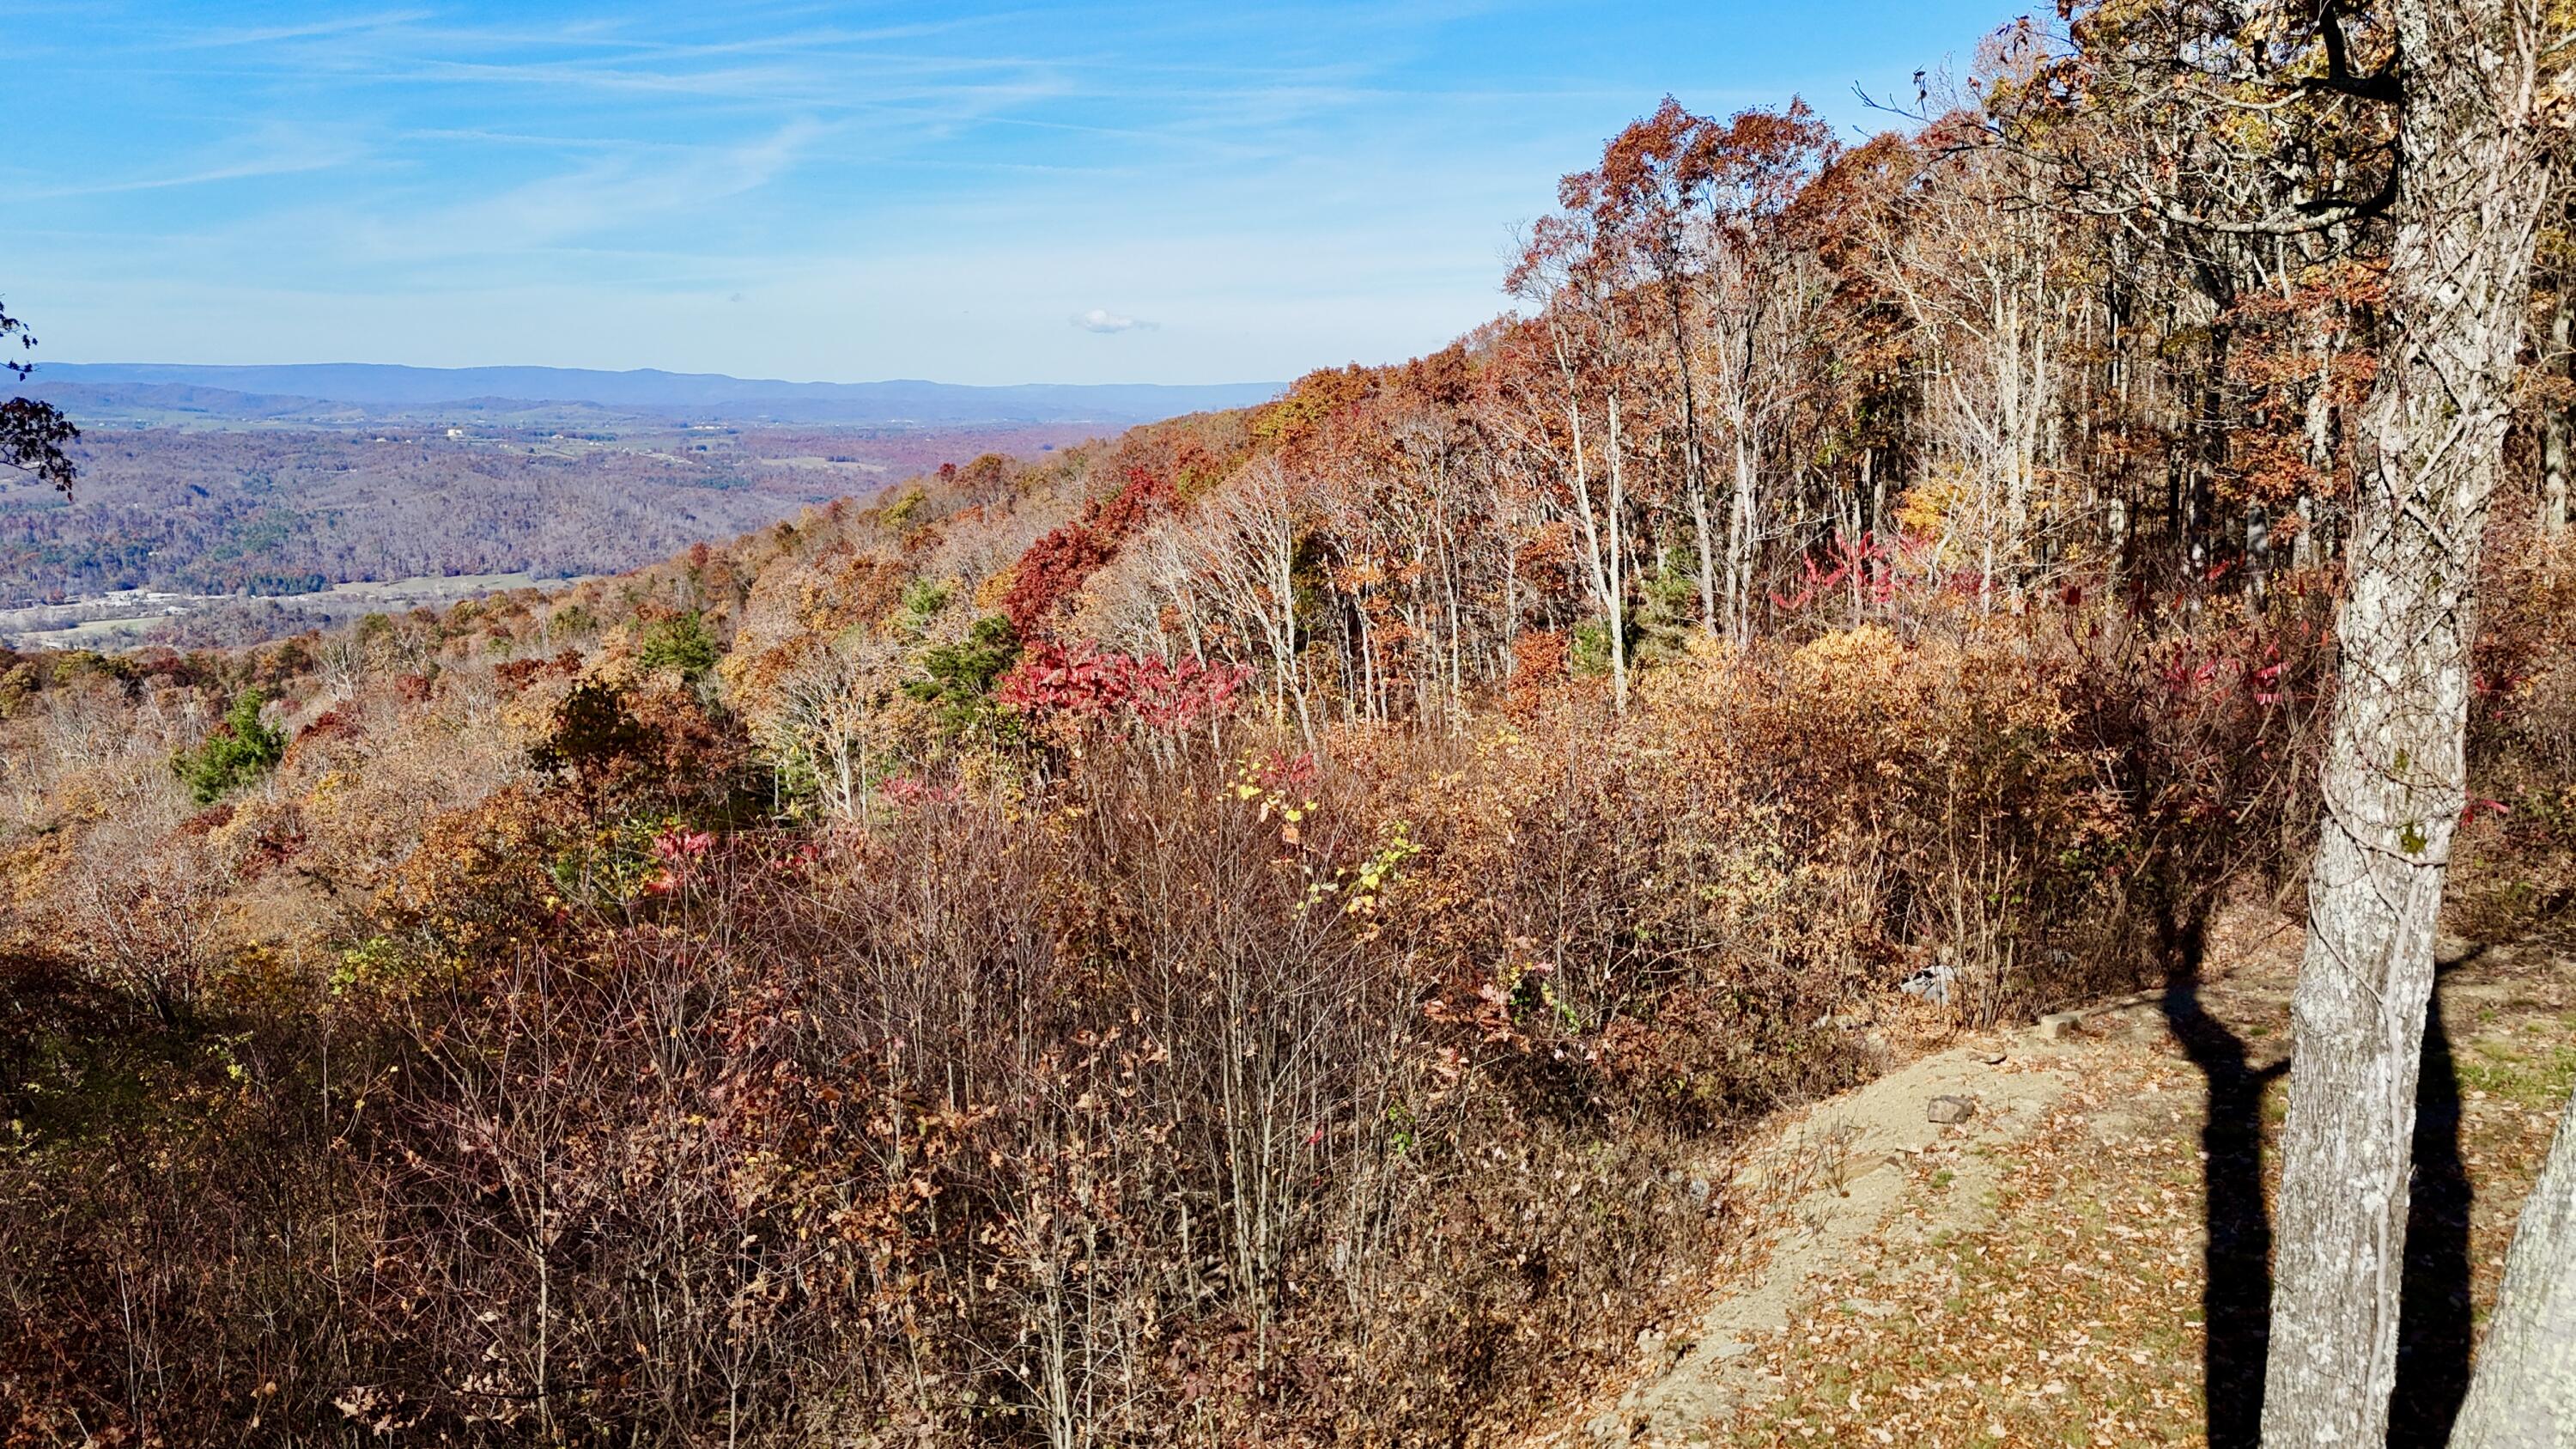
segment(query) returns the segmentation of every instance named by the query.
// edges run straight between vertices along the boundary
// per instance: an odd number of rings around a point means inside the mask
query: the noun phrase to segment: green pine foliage
[[[693,683],[714,668],[719,654],[718,644],[706,627],[701,611],[692,610],[655,621],[646,628],[638,652],[637,661],[647,669],[674,671]]]
[[[172,765],[199,805],[210,805],[239,788],[269,773],[283,757],[286,741],[283,731],[265,723],[260,716],[269,696],[262,690],[253,687],[237,696],[221,722],[198,749],[179,753]]]
[[[997,682],[1018,660],[1022,642],[1010,621],[1000,614],[978,618],[963,641],[929,648],[921,657],[923,676],[906,682],[903,687],[909,698],[938,707],[942,726],[952,738],[972,733],[978,726],[992,723],[991,696]]]

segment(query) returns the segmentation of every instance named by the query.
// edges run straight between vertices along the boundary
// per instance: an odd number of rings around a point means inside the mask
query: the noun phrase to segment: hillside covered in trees
[[[994,449],[1033,453],[1081,441],[1101,430],[1085,425],[924,429],[781,429],[718,424],[633,426],[631,419],[568,432],[557,424],[448,427],[441,421],[334,428],[109,428],[83,416],[84,437],[68,451],[82,471],[81,486],[71,496],[21,489],[0,500],[0,607],[60,603],[127,588],[197,595],[289,596],[343,582],[526,571],[566,577],[631,569],[702,538],[729,537],[834,497],[869,493],[925,468]]]
[[[1503,279],[1520,306],[1425,358],[1311,373],[1265,406],[1179,418],[1026,461],[990,454],[622,574],[228,652],[37,653],[0,658],[0,1401],[13,1443],[1495,1444],[1551,1422],[1642,1352],[1706,1279],[1734,1199],[1708,1167],[1767,1114],[1879,1076],[1921,1045],[2140,988],[2187,988],[2229,900],[2308,917],[2277,1215],[2269,1443],[2386,1438],[2406,1160],[2435,931],[2552,952],[2576,943],[2576,559],[2567,532],[2569,241],[2538,10],[2420,2],[2384,8],[2083,6],[2065,37],[2011,29],[1915,124],[1845,146],[1795,102],[1714,118],[1667,100],[1570,175]],[[2547,1277],[2515,1259],[2493,1331],[2553,1312]],[[2471,1436],[2535,1403],[2483,1380],[2459,1422]],[[2304,1178],[2322,1141],[2362,1186],[2323,1206]]]

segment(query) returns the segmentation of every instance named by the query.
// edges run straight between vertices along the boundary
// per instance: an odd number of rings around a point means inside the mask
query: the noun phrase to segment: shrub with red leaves
[[[1028,648],[997,688],[996,701],[1033,717],[1062,716],[1081,722],[1125,720],[1153,731],[1179,733],[1227,712],[1251,671],[1247,665],[1208,665],[1195,660],[1170,661],[1103,651],[1089,642],[1068,646],[1044,642]]]
[[[1115,556],[1120,545],[1149,519],[1176,506],[1171,485],[1140,468],[1129,469],[1126,483],[1106,500],[1091,500],[1078,518],[1040,537],[1021,558],[1001,609],[1024,639],[1042,633],[1046,622],[1075,595],[1089,578]]]
[[[580,672],[583,663],[579,651],[568,649],[551,658],[530,657],[506,661],[494,667],[495,682],[514,692],[523,691],[538,681],[550,677],[575,678]]]
[[[964,798],[963,789],[957,786],[935,786],[913,776],[905,775],[887,780],[880,788],[880,792],[889,802],[907,809],[919,809],[934,803],[956,803]]]
[[[310,740],[324,741],[354,739],[362,732],[360,726],[347,711],[336,707],[323,711],[298,731],[294,742],[301,743]]]

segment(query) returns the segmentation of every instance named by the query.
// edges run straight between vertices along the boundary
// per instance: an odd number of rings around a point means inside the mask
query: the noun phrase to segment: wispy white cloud
[[[59,199],[152,191],[320,171],[348,165],[362,159],[366,150],[352,140],[318,137],[270,124],[251,134],[199,152],[202,159],[198,164],[136,176],[101,178],[32,191],[28,199]]]
[[[410,10],[346,16],[302,25],[251,28],[221,27],[192,32],[171,43],[173,49],[208,49],[268,45],[384,29],[429,19],[431,11]]]
[[[1089,332],[1104,334],[1112,334],[1138,330],[1154,330],[1154,323],[1115,313],[1103,308],[1095,307],[1073,317],[1071,321],[1073,326]]]
[[[482,0],[392,0],[240,6],[116,0],[117,25],[99,25],[97,0],[5,0],[24,110],[56,121],[48,144],[0,156],[0,189],[56,199],[5,241],[11,301],[42,302],[53,345],[94,355],[329,356],[710,366],[759,376],[1284,377],[1322,361],[1391,359],[1435,346],[1500,309],[1507,240],[1610,135],[1668,90],[1704,113],[1882,84],[1995,23],[2001,0],[1836,0],[1831,39],[1792,6],[1602,7],[1570,0],[1249,0],[1233,7],[1167,0],[1034,6],[1010,0],[732,0],[721,8],[661,0],[551,7]]]
[[[377,211],[356,228],[360,243],[387,259],[504,254],[551,247],[615,232],[638,222],[687,212],[758,191],[792,168],[829,128],[799,119],[746,143],[719,147],[630,146],[567,171],[424,212],[400,207]]]

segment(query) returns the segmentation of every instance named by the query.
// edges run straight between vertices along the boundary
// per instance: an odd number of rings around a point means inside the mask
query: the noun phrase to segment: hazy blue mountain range
[[[1036,384],[988,387],[905,380],[859,383],[807,383],[646,370],[618,372],[540,367],[430,368],[369,364],[245,366],[115,363],[48,363],[16,391],[50,400],[80,418],[156,420],[168,415],[249,422],[358,422],[374,416],[435,410],[487,414],[566,409],[692,420],[935,427],[1072,423],[1129,424],[1193,412],[1257,404],[1278,394],[1279,384]]]

